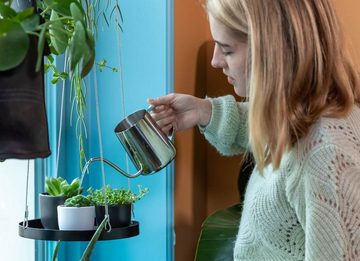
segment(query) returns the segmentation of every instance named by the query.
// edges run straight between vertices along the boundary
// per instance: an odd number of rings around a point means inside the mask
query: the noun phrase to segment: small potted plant
[[[67,199],[64,204],[57,207],[59,230],[71,230],[75,231],[80,230],[94,230],[95,214],[95,208],[94,204],[89,197],[80,194]]]
[[[55,178],[53,177],[47,177],[45,181],[45,193],[41,193],[39,196],[40,218],[42,224],[44,228],[49,229],[58,229],[57,206],[64,204],[65,200],[76,195],[81,194],[82,190],[80,186],[80,179],[76,178],[69,184],[64,178],[60,177]]]
[[[130,225],[131,221],[131,212],[133,203],[141,199],[144,195],[148,193],[149,189],[148,188],[142,189],[139,185],[139,193],[137,194],[128,189],[122,188],[119,189],[111,188],[108,184],[105,189],[105,198],[104,195],[104,191],[100,189],[94,190],[91,188],[88,189],[88,196],[95,205],[96,219],[97,224],[99,224],[103,221],[105,214],[105,205],[109,206],[108,207],[108,211],[109,215],[110,223],[112,227],[121,227]]]

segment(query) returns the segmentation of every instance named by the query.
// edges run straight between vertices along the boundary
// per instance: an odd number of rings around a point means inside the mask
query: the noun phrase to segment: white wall
[[[30,239],[21,238],[18,234],[18,223],[23,221],[25,206],[26,186],[27,160],[8,160],[0,163],[0,260],[23,261],[31,261],[35,260],[35,241]],[[28,197],[29,215],[29,219],[33,219],[34,215],[34,166],[33,161],[30,161],[29,192]]]

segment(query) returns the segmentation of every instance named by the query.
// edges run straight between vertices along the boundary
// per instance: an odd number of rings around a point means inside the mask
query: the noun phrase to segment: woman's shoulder
[[[290,200],[295,200],[294,191],[298,191],[302,192],[308,189],[303,186],[310,186],[315,191],[318,189],[335,194],[349,188],[346,184],[360,184],[360,109],[355,106],[350,114],[343,118],[323,118],[316,122],[307,136],[300,140],[289,154],[286,175],[286,182],[287,194]],[[329,189],[324,190],[322,186],[332,188],[336,191]]]
[[[320,149],[324,147],[332,146],[336,147],[340,149],[349,150],[353,150],[358,154],[360,154],[360,108],[355,105],[347,116],[340,118],[321,117],[310,129],[309,134],[299,141],[297,145],[297,149],[305,155],[310,153],[311,154]]]

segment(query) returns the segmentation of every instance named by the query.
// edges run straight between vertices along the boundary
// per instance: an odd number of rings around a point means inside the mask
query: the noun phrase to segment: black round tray
[[[96,230],[78,231],[70,231],[49,229],[45,229],[42,225],[40,219],[28,220],[28,227],[24,227],[22,222],[19,223],[19,236],[26,238],[38,240],[46,240],[59,241],[57,240],[66,241],[89,241],[92,237]],[[139,235],[139,223],[136,221],[132,221],[130,225],[126,227],[122,227],[114,228],[113,226],[110,232],[104,231],[101,234],[98,240],[110,240],[127,238]]]

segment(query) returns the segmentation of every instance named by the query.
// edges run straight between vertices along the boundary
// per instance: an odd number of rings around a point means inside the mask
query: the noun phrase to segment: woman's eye
[[[225,56],[231,55],[233,53],[231,51],[223,50],[222,49],[222,54]]]

